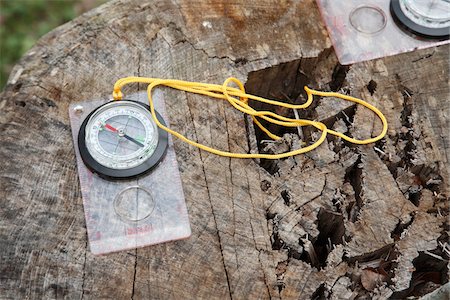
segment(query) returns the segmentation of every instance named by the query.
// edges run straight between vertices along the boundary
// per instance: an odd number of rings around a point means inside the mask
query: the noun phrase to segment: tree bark
[[[449,134],[450,104],[448,81],[448,45],[360,63],[347,67],[339,65],[314,1],[275,1],[201,2],[165,0],[148,2],[125,0],[109,2],[56,29],[45,36],[16,65],[0,98],[0,155],[1,159],[0,204],[0,294],[6,298],[98,298],[261,299],[356,298],[360,297],[395,298],[428,293],[448,281],[448,259],[447,252],[450,138]],[[335,90],[365,99],[382,110],[389,122],[388,136],[376,144],[356,146],[330,136],[318,149],[307,154],[278,161],[229,159],[198,150],[178,140],[174,141],[193,233],[189,239],[102,256],[93,256],[89,251],[82,203],[68,117],[68,104],[88,99],[109,98],[116,79],[133,75],[218,83],[231,76],[241,79],[249,92],[274,99],[303,102],[303,85],[322,90]],[[223,150],[238,152],[280,152],[313,140],[316,133],[310,129],[285,131],[280,128],[272,128],[284,137],[280,143],[269,142],[248,119],[225,103],[190,94],[165,89],[170,126],[190,138]],[[310,111],[298,111],[300,117],[321,120],[328,126],[361,138],[378,134],[382,125],[369,110],[333,99],[317,99]],[[143,90],[143,84],[125,87],[124,94]],[[293,111],[281,110],[282,114],[293,116]]]

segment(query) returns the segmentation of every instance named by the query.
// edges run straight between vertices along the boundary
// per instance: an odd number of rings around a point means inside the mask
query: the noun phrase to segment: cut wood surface
[[[442,46],[342,67],[338,62],[314,1],[187,1],[183,0],[135,1],[110,1],[42,37],[14,68],[0,100],[0,298],[35,299],[49,298],[218,299],[315,299],[400,298],[424,295],[448,282],[448,216],[450,140],[449,46]],[[330,136],[318,149],[306,154],[278,161],[229,159],[198,150],[175,138],[174,142],[193,234],[189,239],[101,256],[90,254],[68,116],[68,104],[89,99],[110,98],[115,80],[130,75],[188,80],[220,84],[231,75],[245,82],[248,92],[270,98],[297,103],[304,101],[303,85],[326,91],[337,91],[365,99],[381,109],[389,121],[388,136],[376,144],[357,146]],[[186,93],[164,89],[170,126],[190,138],[226,151],[278,153],[309,143],[318,137],[316,132],[308,128],[288,130],[272,127],[273,132],[283,135],[282,141],[270,142],[247,118],[224,102]],[[321,120],[329,127],[360,138],[377,135],[382,126],[373,113],[363,108],[329,98],[317,99],[308,111],[298,111],[299,117]],[[126,86],[124,93],[133,93],[146,87],[142,84]],[[294,117],[294,111],[278,110],[282,114]],[[252,102],[253,107],[271,109]]]

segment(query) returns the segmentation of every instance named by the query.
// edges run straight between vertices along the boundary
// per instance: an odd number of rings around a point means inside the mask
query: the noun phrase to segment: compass
[[[130,100],[110,101],[97,108],[86,117],[81,126],[78,136],[78,144],[82,160],[90,170],[105,178],[112,179],[130,179],[148,172],[158,164],[165,155],[168,143],[168,133],[158,127],[153,120],[149,106],[139,102]],[[165,125],[163,118],[155,110],[158,121]]]
[[[450,0],[391,0],[390,7],[395,21],[401,26],[407,30],[415,34],[423,37],[439,39],[445,39],[449,37],[450,31]]]

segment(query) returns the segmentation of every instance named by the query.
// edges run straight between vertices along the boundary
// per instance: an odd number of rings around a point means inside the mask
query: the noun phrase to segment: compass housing
[[[431,26],[432,19],[426,17],[426,22],[421,23],[414,21],[410,16],[409,18],[402,7],[401,0],[391,0],[390,5],[390,9],[394,20],[399,26],[416,35],[426,38],[430,39],[434,39],[445,40],[449,38],[450,32],[450,26]],[[410,14],[415,16],[416,20],[420,20],[420,16],[416,15],[415,13],[411,12]],[[430,27],[425,25],[430,22]]]
[[[158,133],[158,138],[156,147],[151,155],[146,159],[137,165],[129,168],[113,168],[106,166],[100,162],[90,153],[89,148],[86,142],[86,137],[87,127],[92,116],[102,109],[106,106],[119,101],[112,101],[100,106],[89,114],[82,123],[78,134],[78,146],[80,153],[80,155],[84,163],[92,172],[97,173],[101,178],[121,180],[132,179],[150,172],[155,166],[157,166],[164,157],[168,146],[168,133],[160,128],[156,126]],[[120,101],[121,103],[132,102],[130,104],[142,106],[143,109],[148,112],[148,120],[153,123],[154,122],[150,113],[150,107],[147,105],[137,101],[124,99]],[[165,122],[161,115],[155,110],[156,115],[159,122],[166,126]]]

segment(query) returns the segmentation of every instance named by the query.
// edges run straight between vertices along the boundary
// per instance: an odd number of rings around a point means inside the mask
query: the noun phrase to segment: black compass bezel
[[[110,180],[123,180],[132,179],[143,175],[151,171],[159,164],[166,154],[168,146],[168,133],[160,128],[158,126],[158,144],[153,154],[149,158],[139,165],[135,167],[127,169],[114,169],[106,167],[95,160],[90,153],[86,145],[86,127],[91,116],[105,105],[115,101],[115,99],[98,107],[87,116],[82,123],[78,135],[78,147],[82,159],[87,168],[101,177]],[[134,100],[123,99],[122,101],[129,101],[140,105],[148,111],[150,112],[150,106]],[[155,110],[156,115],[159,122],[166,126],[165,122],[161,115]]]

